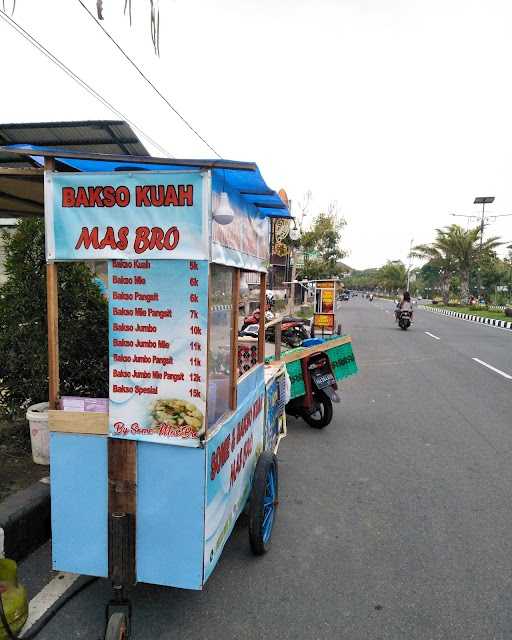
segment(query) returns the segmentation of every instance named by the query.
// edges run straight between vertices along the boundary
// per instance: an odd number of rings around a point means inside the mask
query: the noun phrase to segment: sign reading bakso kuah
[[[206,210],[203,201],[203,174],[199,172],[140,172],[80,173],[51,173],[47,175],[45,184],[46,216],[46,251],[48,260],[87,260],[132,258],[171,259],[208,259]]]

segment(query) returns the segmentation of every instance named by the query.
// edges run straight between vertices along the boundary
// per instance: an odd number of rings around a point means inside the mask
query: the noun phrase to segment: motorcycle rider
[[[413,318],[413,306],[410,295],[409,291],[404,291],[403,295],[396,308],[395,313],[395,321],[398,322],[400,311],[404,311],[406,310],[411,312],[411,322]]]

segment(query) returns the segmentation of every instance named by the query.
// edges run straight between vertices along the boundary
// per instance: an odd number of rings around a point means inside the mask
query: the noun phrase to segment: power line
[[[0,18],[15,30],[20,35],[42,53],[83,88],[87,90],[90,94],[101,102],[105,106],[119,117],[128,123],[144,137],[165,156],[173,157],[170,153],[155,141],[137,125],[110,103],[107,99],[102,96],[87,83],[75,73],[56,56],[47,49],[42,44],[2,10],[0,10]]]
[[[100,28],[113,43],[126,59],[137,71],[167,105],[181,120],[212,152],[220,158],[222,157],[213,146],[209,144],[205,138],[188,122],[159,90],[140,68],[109,33],[95,17],[94,15],[84,3],[82,0],[78,0],[79,3],[89,15],[91,18]]]

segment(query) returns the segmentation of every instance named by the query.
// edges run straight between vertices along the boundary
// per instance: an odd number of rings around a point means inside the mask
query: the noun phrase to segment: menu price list
[[[115,436],[157,441],[197,439],[204,431],[206,379],[207,262],[203,261],[185,260],[113,260],[109,265],[110,295],[109,300],[110,382],[110,433]]]

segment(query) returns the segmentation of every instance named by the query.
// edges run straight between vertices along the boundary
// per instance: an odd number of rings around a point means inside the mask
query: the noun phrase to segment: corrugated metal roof
[[[130,126],[125,121],[111,120],[100,120],[96,121],[83,121],[0,124],[0,145],[26,144],[70,150],[81,150],[89,152],[106,154],[148,156],[148,152]],[[31,166],[27,158],[23,156],[14,156],[0,152],[0,166]]]
[[[112,120],[99,120],[97,121],[79,121],[0,124],[0,146],[25,144],[49,147],[63,151],[80,150],[89,153],[113,154],[122,156],[133,155],[148,157],[149,153],[128,124],[124,121]],[[43,215],[43,192],[42,171],[33,168],[40,165],[28,155],[21,155],[3,152],[0,147],[0,214],[0,218],[20,217],[30,215]]]

